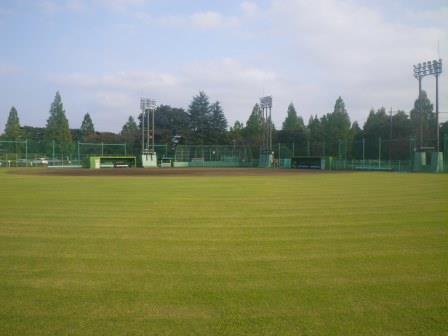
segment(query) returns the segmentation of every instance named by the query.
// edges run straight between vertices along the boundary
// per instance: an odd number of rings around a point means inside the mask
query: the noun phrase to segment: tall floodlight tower
[[[441,59],[419,63],[413,66],[414,73],[414,77],[418,79],[419,85],[419,99],[421,98],[422,84],[422,79],[426,76],[435,76],[436,92],[436,142],[435,151],[432,156],[431,164],[436,171],[440,171],[443,170],[443,153],[440,152],[440,138],[439,115],[439,94],[438,81],[439,77],[442,72],[442,60]],[[419,110],[420,118],[420,135],[419,144],[420,146],[418,155],[419,159],[417,160],[419,164],[423,162],[427,158],[424,153],[423,130],[423,111]],[[421,108],[419,103],[420,110]]]
[[[155,149],[155,131],[154,118],[155,112],[157,105],[156,101],[151,99],[145,98],[141,98],[140,102],[140,106],[142,113],[142,164],[144,168],[157,167],[157,155]]]
[[[268,96],[260,98],[260,105],[262,113],[262,145],[259,162],[260,167],[272,167],[273,162],[272,141],[272,119],[271,115],[272,105],[272,96]]]

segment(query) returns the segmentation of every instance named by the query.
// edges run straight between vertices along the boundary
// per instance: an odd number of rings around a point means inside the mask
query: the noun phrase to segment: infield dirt
[[[136,168],[94,169],[72,168],[24,168],[11,170],[9,173],[25,175],[41,175],[64,176],[271,176],[286,175],[309,174],[317,174],[334,173],[333,171],[286,169],[246,168],[160,168],[148,169]]]

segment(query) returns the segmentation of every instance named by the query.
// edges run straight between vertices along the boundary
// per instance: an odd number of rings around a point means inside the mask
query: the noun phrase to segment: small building
[[[136,156],[90,156],[88,163],[88,168],[92,169],[109,168],[125,168],[136,167]]]

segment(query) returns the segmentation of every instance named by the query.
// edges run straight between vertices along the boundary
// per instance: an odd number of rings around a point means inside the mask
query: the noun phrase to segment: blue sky
[[[88,0],[0,0],[0,128],[4,125],[11,105],[17,106],[22,125],[45,126],[50,104],[57,89],[61,92],[71,128],[79,127],[84,113],[90,113],[98,130],[119,131],[129,115],[137,116],[140,96],[155,98],[162,104],[187,108],[192,96],[203,90],[214,100],[221,102],[230,124],[237,120],[245,122],[253,106],[261,95],[272,94],[274,99],[273,115],[277,127],[281,126],[288,103],[293,102],[306,122],[311,114],[322,115],[331,111],[337,96],[342,96],[352,119],[363,123],[370,109],[383,107],[409,111],[417,94],[417,82],[412,76],[412,64],[440,57],[448,61],[448,4],[444,1],[408,1],[274,0],[252,1]],[[445,72],[440,79],[440,110],[448,112],[448,78]],[[423,86],[434,100],[434,79],[426,78]]]

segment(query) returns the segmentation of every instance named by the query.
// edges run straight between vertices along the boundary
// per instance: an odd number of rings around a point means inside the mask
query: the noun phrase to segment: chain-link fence
[[[308,141],[300,143],[278,143],[273,146],[274,156],[278,163],[279,167],[290,167],[292,157],[318,157],[327,158],[327,162],[326,169],[343,170],[362,170],[407,171],[435,171],[435,158],[436,144],[435,139],[427,139],[424,146],[417,147],[416,138],[383,139],[370,137],[350,141],[342,140],[332,141],[330,146],[324,142],[316,142]],[[442,145],[442,151],[444,151],[444,159],[443,170],[448,171],[447,163],[448,149],[448,138],[446,135]]]
[[[339,140],[328,142],[307,141],[298,142],[273,144],[274,167],[289,168],[293,157],[325,157],[327,161],[326,169],[416,171],[433,171],[434,167],[432,162],[436,145],[429,139],[426,146],[417,147],[415,138],[387,139],[366,137],[352,141]],[[42,166],[61,167],[70,166],[74,167],[83,166],[90,156],[98,156],[127,155],[136,156],[138,165],[141,153],[135,146],[131,146],[124,143],[105,143],[101,142],[89,143],[79,142],[68,144],[60,144],[54,141],[21,140],[17,141],[0,140],[0,167],[27,167]],[[233,145],[178,145],[175,149],[167,144],[159,144],[154,146],[159,160],[168,159],[172,161],[174,166],[181,167],[259,167],[260,148],[255,146]],[[441,144],[444,159],[443,170],[448,172],[448,136],[445,135]]]
[[[196,167],[253,167],[258,165],[258,153],[254,153],[254,149],[248,146],[224,145],[178,145],[175,151],[174,158],[174,165],[179,167],[183,166]]]
[[[61,144],[54,141],[47,141],[25,140],[14,141],[0,140],[0,167],[24,167],[47,166],[53,167],[62,166],[80,167],[89,156],[98,155],[127,155],[127,144],[91,143],[81,143]]]

